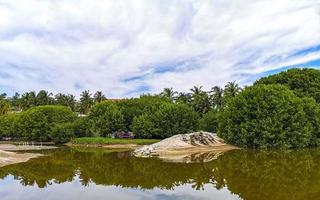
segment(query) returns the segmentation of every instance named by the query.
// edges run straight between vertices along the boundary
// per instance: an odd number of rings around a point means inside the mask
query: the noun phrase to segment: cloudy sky
[[[87,0],[0,0],[0,93],[5,92],[11,95],[16,91],[21,92],[44,89],[49,91],[79,94],[83,90],[88,89],[92,91],[101,90],[109,97],[129,97],[144,93],[160,92],[165,87],[172,87],[176,90],[186,91],[194,85],[203,85],[206,90],[215,85],[223,86],[226,82],[235,80],[242,85],[248,85],[260,77],[293,67],[309,67],[320,68],[320,0],[227,0]]]

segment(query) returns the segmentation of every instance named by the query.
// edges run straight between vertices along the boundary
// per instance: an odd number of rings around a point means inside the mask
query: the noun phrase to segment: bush
[[[112,134],[113,131],[124,130],[125,126],[124,118],[122,110],[120,107],[113,103],[109,102],[103,102],[94,105],[88,117],[89,117],[90,122],[92,129],[93,132],[95,136],[107,136],[108,134]]]
[[[292,90],[294,91],[297,96],[302,97],[311,97],[315,99],[319,104],[320,102],[320,70],[304,68],[305,69],[291,69],[285,72],[283,72],[263,78],[255,82],[255,85],[260,84],[281,84],[287,86]]]
[[[20,114],[16,122],[16,128],[19,133],[19,137],[25,138],[29,140],[38,141],[51,141],[52,129],[56,124],[64,123],[68,122],[72,122],[76,119],[76,115],[72,112],[70,108],[62,106],[37,106],[39,107],[34,107]]]
[[[183,104],[179,104],[167,103],[160,106],[158,110],[153,113],[144,114],[134,119],[132,126],[132,130],[136,137],[141,138],[164,138],[172,136],[176,134],[187,133],[196,130],[198,127],[198,116],[196,112],[190,107]]]
[[[155,130],[155,126],[150,116],[151,115],[144,114],[134,118],[133,121],[131,128],[136,138],[151,138],[155,137],[156,134],[154,128]]]
[[[320,111],[319,107],[313,99],[309,98],[299,98],[290,90],[287,87],[279,85],[255,85],[246,89],[228,103],[226,107],[222,112],[218,130],[219,136],[226,140],[226,142],[242,147],[255,148],[294,148],[311,146],[315,146],[319,145],[319,129]]]
[[[8,101],[4,100],[0,100],[0,116],[3,115],[7,114],[10,110],[10,103]]]
[[[90,122],[88,117],[78,117],[73,123],[74,133],[76,137],[88,137],[92,136],[92,133],[90,129]]]
[[[17,133],[19,133],[16,131],[15,124],[18,117],[18,115],[16,114],[10,114],[6,115],[0,116],[0,138],[3,137],[17,137]]]
[[[139,98],[135,98],[123,100],[115,103],[122,109],[124,117],[126,129],[131,130],[130,126],[131,127],[134,118],[139,116],[145,113],[149,113],[154,111],[158,109],[162,104],[170,102],[168,99],[160,96],[143,95]]]
[[[204,115],[203,116],[200,120],[199,124],[200,128],[200,130],[202,130],[215,133],[217,132],[219,121],[219,113],[216,111],[210,111]]]
[[[51,131],[51,135],[50,135],[53,142],[58,143],[64,143],[68,142],[73,138],[75,137],[74,131],[75,132],[74,128],[74,124],[72,123],[63,123],[61,124],[57,124],[53,126]]]

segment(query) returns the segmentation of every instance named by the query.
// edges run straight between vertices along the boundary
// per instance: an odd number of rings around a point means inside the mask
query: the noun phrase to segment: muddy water
[[[214,160],[207,162],[182,163],[165,162],[156,158],[137,158],[132,156],[131,152],[86,148],[61,148],[57,149],[40,151],[48,156],[36,158],[27,162],[8,166],[0,168],[0,194],[1,200],[43,200],[58,200],[110,199],[117,200],[168,199],[193,199],[197,200],[218,199],[272,200],[320,199],[320,149],[292,151],[249,151],[241,150],[228,152]]]

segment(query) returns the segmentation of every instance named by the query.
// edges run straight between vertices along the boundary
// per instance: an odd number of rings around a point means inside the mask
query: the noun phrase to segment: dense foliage
[[[0,100],[0,116],[3,115],[7,114],[10,110],[10,105],[8,101],[4,100]]]
[[[23,140],[43,141],[66,142],[75,137],[90,137],[94,136],[107,137],[118,131],[130,131],[134,133],[136,138],[165,138],[177,134],[200,130],[216,132],[228,142],[239,146],[251,148],[293,148],[315,146],[320,146],[320,119],[319,115],[320,91],[320,71],[313,69],[293,69],[258,80],[253,86],[242,89],[236,82],[228,82],[224,88],[215,85],[211,90],[206,91],[200,86],[195,86],[188,92],[177,92],[170,88],[165,88],[160,94],[150,95],[142,95],[138,98],[122,99],[107,99],[100,90],[94,94],[87,90],[82,92],[78,101],[72,94],[53,94],[43,90],[37,93],[32,91],[22,95],[16,94],[12,97],[7,97],[6,93],[0,94],[0,138],[6,137]]]
[[[296,69],[291,69],[287,71],[283,72],[277,74],[262,78],[254,83],[257,84],[280,84],[288,86],[290,89],[294,91],[297,96],[302,97],[311,97],[315,99],[319,104],[320,102],[320,70],[305,68],[301,69],[295,68]]]
[[[199,124],[200,130],[202,130],[210,132],[216,133],[218,128],[219,122],[219,112],[214,110],[205,114],[200,120]]]
[[[167,103],[172,102],[169,100],[161,96],[155,95],[156,96],[148,95],[142,95],[142,96],[138,98],[126,99],[119,101],[113,102],[117,105],[122,109],[122,112],[124,117],[125,123],[125,127],[128,131],[132,129],[130,127],[133,121],[134,117],[136,117],[142,115],[143,113],[152,112],[158,109],[163,103]]]
[[[135,118],[134,119],[132,126],[133,133],[140,138],[164,138],[169,137],[176,134],[187,133],[198,129],[198,114],[190,107],[184,104],[164,103],[166,104],[161,105],[158,110],[153,113],[149,112]]]
[[[104,136],[110,135],[115,131],[122,130],[125,128],[125,124],[124,117],[122,109],[118,106],[112,103],[108,102],[104,102],[94,105],[89,115],[90,125],[91,123],[92,131],[95,136]]]
[[[312,98],[299,98],[291,91],[287,87],[279,85],[261,85],[246,88],[243,92],[228,102],[221,115],[219,131],[219,135],[228,142],[242,147],[255,148],[293,148],[315,146],[319,146],[320,132],[319,126],[320,124],[320,108]]]
[[[40,107],[35,107],[28,110],[19,114],[12,114],[0,117],[0,132],[1,136],[11,137],[16,138],[22,138],[27,140],[38,141],[52,141],[54,135],[53,131],[56,125],[75,121],[76,115],[70,110],[72,109],[62,106],[38,106]]]

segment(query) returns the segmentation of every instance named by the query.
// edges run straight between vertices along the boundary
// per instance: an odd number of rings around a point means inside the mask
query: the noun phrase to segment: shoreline
[[[127,149],[134,150],[140,147],[144,146],[145,145],[133,144],[97,144],[78,144],[66,143],[65,146],[72,147],[90,147],[99,148],[116,149]]]
[[[52,146],[42,146],[22,145],[16,145],[5,143],[1,143],[0,146],[0,167],[2,167],[14,164],[26,162],[30,160],[31,159],[43,156],[45,155],[38,153],[22,153],[18,151],[38,150],[49,149],[54,149],[58,147]]]

